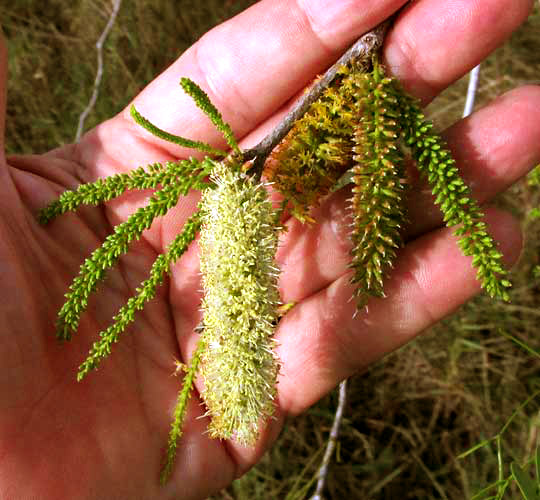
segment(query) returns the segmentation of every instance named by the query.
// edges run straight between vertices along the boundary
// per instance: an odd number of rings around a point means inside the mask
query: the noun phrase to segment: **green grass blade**
[[[466,457],[489,444],[495,438],[491,438],[478,443],[456,457],[459,459],[462,459]]]
[[[491,484],[490,484],[482,489],[472,496],[470,500],[495,500],[498,498],[498,494],[496,495],[492,495],[488,497],[484,496],[492,489],[497,488],[500,490],[501,486],[505,488],[509,482],[507,481],[497,481]]]
[[[536,479],[537,487],[540,491],[540,446],[537,446],[535,454],[535,460],[534,458],[535,463],[536,473]]]
[[[540,395],[540,390],[537,390],[517,407],[509,418],[504,425],[499,433],[502,436],[511,423],[517,416],[522,409],[526,407],[529,403],[535,399]]]
[[[526,351],[530,354],[538,358],[540,358],[540,353],[539,353],[532,348],[527,344],[518,339],[502,330],[499,330],[502,335],[508,339],[515,343]]]
[[[513,462],[510,467],[513,476],[525,500],[540,500],[540,496],[537,494],[535,482],[531,479],[527,471],[523,470],[517,463]]]

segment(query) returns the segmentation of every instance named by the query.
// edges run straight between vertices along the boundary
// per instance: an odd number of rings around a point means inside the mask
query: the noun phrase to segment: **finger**
[[[412,2],[400,15],[386,41],[384,53],[386,62],[392,74],[402,81],[406,88],[415,95],[425,101],[429,101],[443,89],[474,67],[506,39],[528,17],[535,0],[486,0],[482,1],[462,0],[425,0],[418,2]]]
[[[540,105],[540,87],[529,86],[513,90],[449,129],[445,135],[466,182],[472,187],[474,197],[481,203],[488,201],[523,176],[540,161],[540,121],[537,116]],[[289,221],[285,240],[278,252],[278,261],[282,270],[280,285],[283,300],[297,302],[325,287],[344,273],[350,261],[350,214],[346,207],[351,192],[344,190],[332,196],[312,213],[318,224],[309,227],[294,220]],[[410,224],[406,238],[412,238],[442,224],[441,214],[425,184],[421,182],[410,187],[408,217]]]
[[[403,251],[387,284],[388,298],[371,300],[367,310],[362,310],[354,317],[355,305],[351,300],[352,292],[348,274],[344,274],[324,289],[310,297],[292,309],[281,322],[276,335],[278,346],[277,352],[282,368],[278,386],[280,407],[286,412],[299,413],[323,396],[341,380],[360,370],[409,341],[425,329],[443,318],[477,293],[480,288],[468,258],[463,257],[450,230],[444,228],[411,242]],[[517,259],[521,246],[519,224],[506,213],[490,211],[489,222],[495,236],[498,240],[509,264]]]

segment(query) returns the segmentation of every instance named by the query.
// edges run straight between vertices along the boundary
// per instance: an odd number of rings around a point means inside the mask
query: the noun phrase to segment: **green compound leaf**
[[[135,313],[143,309],[146,303],[155,297],[157,286],[162,283],[166,274],[170,272],[171,265],[184,253],[195,238],[200,226],[200,213],[196,212],[185,224],[181,233],[177,235],[164,254],[159,255],[152,265],[149,278],[137,288],[137,295],[131,297],[113,318],[113,323],[105,330],[100,333],[100,340],[95,342],[87,358],[81,365],[76,380],[81,381],[89,372],[97,367],[102,359],[109,355],[113,344],[117,342],[120,335],[135,318]]]
[[[535,458],[534,463],[535,461],[536,475],[536,486],[539,491],[540,489],[540,446],[537,446],[535,454]]]
[[[161,484],[166,483],[170,476],[174,463],[176,457],[178,441],[182,435],[182,430],[188,403],[192,390],[196,374],[197,374],[202,354],[206,346],[205,339],[201,338],[192,357],[189,367],[186,372],[181,389],[178,395],[174,412],[174,416],[169,435],[164,467],[161,472],[160,479]]]
[[[133,104],[130,108],[130,114],[136,123],[147,130],[155,136],[177,145],[193,149],[210,154],[223,157],[227,155],[227,152],[217,149],[206,143],[200,141],[196,141],[172,134],[161,129],[142,116],[136,109]]]
[[[355,293],[358,300],[358,306],[365,305],[370,296],[384,297],[384,280],[396,257],[396,250],[402,246],[401,228],[405,217],[405,175],[404,160],[399,143],[401,130],[395,118],[398,114],[398,103],[391,86],[391,80],[382,75],[376,63],[373,72],[366,74],[358,74],[355,80],[356,92],[359,96],[358,103],[359,122],[354,134],[354,140],[353,195],[351,202],[353,217],[353,228],[351,236],[353,244],[351,267],[356,271],[351,281],[356,287]]]
[[[183,177],[189,177],[192,173],[197,177],[203,167],[201,162],[193,159],[176,162],[157,163],[151,164],[144,168],[140,167],[129,172],[117,174],[91,183],[82,184],[75,190],[68,190],[63,193],[40,212],[37,218],[41,224],[47,224],[54,218],[69,211],[74,211],[82,205],[97,205],[122,195],[125,191],[137,189],[142,190],[164,186],[176,181],[180,183]]]
[[[57,326],[57,337],[62,340],[69,340],[73,332],[77,330],[81,316],[87,307],[90,294],[95,290],[98,282],[104,278],[107,270],[114,265],[122,254],[126,253],[130,242],[140,237],[144,230],[149,228],[156,217],[165,215],[169,209],[176,205],[181,195],[186,195],[190,189],[203,189],[209,186],[203,179],[208,175],[208,170],[200,170],[197,175],[193,175],[182,179],[177,179],[178,171],[173,177],[177,182],[166,184],[162,189],[155,192],[146,206],[140,208],[124,222],[116,226],[113,233],[106,238],[101,247],[95,250],[85,261],[81,267],[77,277],[73,281],[66,295],[66,301],[58,313]],[[191,163],[179,162],[178,166],[191,165]]]
[[[217,129],[221,131],[227,143],[235,153],[241,153],[239,148],[233,132],[229,124],[224,121],[220,113],[210,100],[207,94],[194,82],[188,78],[181,78],[180,84],[185,92],[191,97],[199,108],[206,114]]]
[[[477,270],[477,278],[490,296],[508,301],[510,283],[507,277],[507,272],[502,263],[502,254],[497,250],[497,245],[489,233],[482,211],[472,196],[469,188],[460,176],[452,155],[443,139],[433,131],[433,125],[425,119],[418,103],[411,97],[405,94],[397,82],[393,80],[394,91],[399,97],[401,114],[399,120],[402,126],[406,143],[410,147],[418,168],[428,181],[448,227],[458,226],[455,232],[460,238],[459,245],[464,255],[473,257],[473,265]]]

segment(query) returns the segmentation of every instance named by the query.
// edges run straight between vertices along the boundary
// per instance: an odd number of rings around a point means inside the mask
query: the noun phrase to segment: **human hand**
[[[283,318],[276,333],[282,365],[276,415],[254,449],[206,438],[204,411],[195,397],[191,402],[171,482],[160,488],[157,478],[179,383],[172,375],[174,358],[188,359],[197,339],[192,330],[200,322],[198,258],[195,245],[173,269],[171,278],[96,373],[75,384],[77,368],[97,334],[140,283],[157,254],[163,252],[195,207],[197,194],[190,195],[148,231],[101,286],[71,345],[59,345],[54,336],[54,321],[67,286],[81,262],[119,222],[145,201],[146,195],[135,192],[99,208],[88,208],[63,216],[44,229],[36,223],[35,214],[62,190],[147,163],[177,159],[193,153],[155,139],[136,126],[126,111],[85,135],[79,144],[61,148],[45,155],[1,158],[0,239],[3,338],[0,347],[2,370],[0,393],[0,491],[8,498],[201,498],[223,487],[254,464],[279,432],[284,415],[302,412],[347,376],[363,368],[409,340],[480,291],[468,259],[462,257],[450,230],[442,228],[439,213],[419,182],[414,188],[409,210],[412,226],[386,288],[389,298],[370,301],[369,310],[355,316],[349,283],[346,192],[334,194],[315,211],[318,224],[310,228],[290,219],[279,253],[282,299],[297,305]],[[273,127],[286,110],[287,102],[361,35],[405,3],[401,1],[307,2],[264,1],[205,36],[135,99],[137,109],[162,129],[222,146],[220,136],[177,86],[181,76],[189,77],[203,87],[246,147],[254,144]],[[525,18],[533,2],[527,0],[452,3],[430,0],[412,4],[400,15],[386,41],[384,54],[389,72],[401,79],[408,90],[426,102],[496,48]],[[451,128],[445,135],[477,199],[484,203],[526,173],[540,158],[539,88],[532,86],[515,90]],[[510,263],[518,256],[520,241],[517,224],[503,212],[487,210],[493,231]]]

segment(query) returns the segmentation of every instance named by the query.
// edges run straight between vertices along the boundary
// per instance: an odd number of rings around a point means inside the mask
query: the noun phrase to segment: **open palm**
[[[283,300],[297,303],[281,322],[277,334],[281,363],[277,414],[255,449],[209,439],[204,433],[207,423],[197,397],[192,399],[171,482],[160,488],[158,474],[180,380],[172,376],[175,359],[186,360],[196,343],[193,329],[199,322],[200,284],[196,244],[173,268],[170,279],[115,347],[111,357],[81,383],[75,383],[76,370],[97,335],[145,277],[151,264],[178,232],[194,208],[199,195],[193,193],[150,228],[100,286],[71,344],[61,344],[54,338],[55,318],[67,286],[84,258],[102,242],[105,236],[148,198],[149,193],[129,193],[104,207],[86,208],[59,218],[44,228],[36,222],[36,213],[66,188],[149,163],[186,157],[191,153],[156,139],[134,125],[126,111],[88,133],[80,142],[39,156],[0,157],[0,284],[1,288],[0,391],[0,498],[202,498],[224,486],[253,465],[279,432],[283,415],[301,413],[343,379],[401,345],[450,312],[480,290],[467,258],[462,257],[450,231],[441,227],[440,215],[419,180],[409,207],[412,226],[387,288],[389,298],[371,301],[369,309],[355,316],[349,284],[346,191],[335,194],[316,210],[317,225],[308,228],[291,219],[277,256],[283,270],[280,285]],[[322,2],[265,0],[206,35],[135,99],[138,110],[159,126],[173,133],[223,146],[218,134],[177,85],[181,76],[188,76],[202,86],[247,147],[264,136],[287,110],[288,103],[313,77],[333,62],[355,39],[403,5],[405,0]],[[416,1],[400,14],[386,42],[384,54],[389,71],[402,80],[409,91],[427,102],[494,49],[525,19],[532,5],[530,0],[469,2]],[[448,130],[445,136],[477,198],[483,203],[526,173],[540,158],[540,88],[531,86],[513,91]],[[518,258],[520,238],[516,223],[506,214],[488,209],[490,223],[509,263]]]

